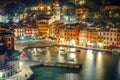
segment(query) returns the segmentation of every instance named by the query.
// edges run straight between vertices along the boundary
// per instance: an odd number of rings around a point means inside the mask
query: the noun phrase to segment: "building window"
[[[8,41],[12,40],[10,39],[12,38],[8,38]]]
[[[112,33],[109,34],[112,36]]]
[[[11,46],[11,44],[8,44],[9,49]]]
[[[104,34],[105,36],[105,33]]]
[[[104,41],[106,39],[104,36]]]
[[[112,41],[112,38],[109,39]]]
[[[114,45],[114,42],[111,44]]]
[[[103,32],[101,32],[101,35],[103,35]]]

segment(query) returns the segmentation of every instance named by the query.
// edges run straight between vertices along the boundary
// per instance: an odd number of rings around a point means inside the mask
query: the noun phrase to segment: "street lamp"
[[[23,64],[20,60],[19,65],[20,69],[22,69],[22,66]]]

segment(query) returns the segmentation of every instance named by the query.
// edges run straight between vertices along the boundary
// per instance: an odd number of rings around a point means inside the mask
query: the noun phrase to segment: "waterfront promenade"
[[[30,66],[37,65],[38,63],[39,62],[34,62],[29,60],[26,56],[21,56],[21,62],[20,60],[21,65],[20,63],[21,70],[22,71],[12,76],[5,79],[6,80],[27,80],[33,73],[31,69],[30,70]]]
[[[79,49],[95,50],[95,51],[108,51],[108,52],[112,52],[112,50],[109,49],[102,49],[102,48],[84,47],[79,45],[65,45],[65,44],[57,44],[58,43],[50,42],[50,41],[42,41],[41,39],[40,41],[33,41],[33,42],[32,41],[24,42],[21,41],[21,42],[16,42],[17,45],[16,46],[19,51],[20,49],[24,49],[24,48],[39,48],[39,47],[52,47],[52,46],[58,46],[59,47],[79,48]],[[17,46],[18,45],[18,46]]]
[[[37,62],[29,60],[30,59],[25,56],[21,56],[21,62],[20,60],[21,66],[20,64],[21,70],[22,71],[12,76],[5,79],[6,80],[29,80],[30,77],[34,74],[31,68],[29,67],[31,66],[35,67],[36,66],[40,66],[40,65],[52,67],[56,67],[69,68],[77,69],[81,68],[82,64],[71,63],[67,63],[53,62]]]

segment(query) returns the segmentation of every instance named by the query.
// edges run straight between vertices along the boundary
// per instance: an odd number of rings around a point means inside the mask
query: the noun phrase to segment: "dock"
[[[46,62],[42,63],[43,66],[52,67],[56,67],[67,68],[71,68],[78,69],[82,67],[82,64],[71,63],[67,63],[57,62]]]
[[[112,53],[115,54],[120,54],[120,49],[112,49]]]

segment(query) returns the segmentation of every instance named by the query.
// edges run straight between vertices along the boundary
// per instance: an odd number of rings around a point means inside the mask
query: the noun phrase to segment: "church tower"
[[[56,20],[60,20],[60,7],[58,1],[59,0],[54,0],[54,3],[53,4],[55,13],[54,13]]]

